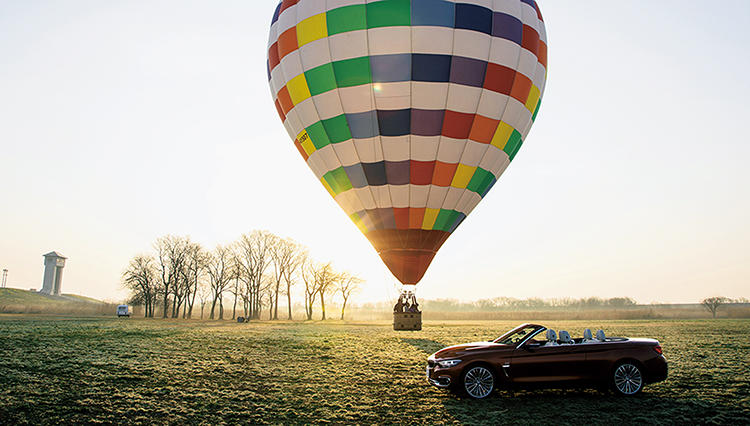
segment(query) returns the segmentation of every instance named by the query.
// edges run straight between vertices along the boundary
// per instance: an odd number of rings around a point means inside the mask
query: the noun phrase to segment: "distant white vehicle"
[[[130,313],[129,306],[127,305],[119,305],[117,308],[117,316],[120,317],[130,317]]]

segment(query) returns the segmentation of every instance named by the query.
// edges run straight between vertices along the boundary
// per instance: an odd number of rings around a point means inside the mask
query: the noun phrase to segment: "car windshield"
[[[494,343],[502,344],[507,345],[517,345],[525,339],[531,334],[538,330],[538,326],[533,326],[529,325],[527,326],[522,326],[512,330],[495,340]]]

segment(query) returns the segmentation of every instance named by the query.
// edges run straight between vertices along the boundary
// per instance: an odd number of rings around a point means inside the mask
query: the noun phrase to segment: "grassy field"
[[[87,316],[98,315],[112,315],[117,305],[107,303],[88,297],[71,294],[64,294],[60,296],[46,295],[33,291],[3,287],[0,291],[0,313],[35,314],[53,313],[57,314]]]
[[[428,386],[423,376],[426,356],[445,345],[490,339],[514,325],[516,321],[427,323],[423,332],[395,333],[385,323],[266,323],[250,324],[124,319],[88,319],[0,316],[0,423],[206,423],[307,423],[312,422],[355,423],[497,423],[539,424],[584,423],[750,424],[750,320],[682,321],[553,321],[545,324],[580,335],[584,327],[605,329],[609,335],[659,338],[670,363],[669,380],[649,387],[637,398],[624,399],[587,390],[511,392],[499,392],[486,401],[470,401]]]
[[[2,288],[0,291],[0,303],[11,305],[46,305],[53,306],[68,303],[83,303],[101,305],[105,303],[88,297],[70,294],[64,294],[60,296],[46,295],[33,291],[10,288]]]

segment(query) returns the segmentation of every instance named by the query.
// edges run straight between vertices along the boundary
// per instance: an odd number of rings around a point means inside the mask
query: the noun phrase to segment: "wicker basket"
[[[393,312],[393,329],[397,331],[418,331],[422,329],[422,312],[405,312],[401,313],[397,312]]]

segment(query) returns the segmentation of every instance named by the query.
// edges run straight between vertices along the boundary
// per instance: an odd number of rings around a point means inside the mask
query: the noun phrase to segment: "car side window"
[[[501,340],[496,343],[510,345],[516,345],[520,343],[529,336],[529,334],[534,332],[535,328],[531,327],[527,327],[517,331],[514,333],[505,337]]]

